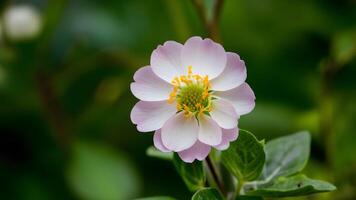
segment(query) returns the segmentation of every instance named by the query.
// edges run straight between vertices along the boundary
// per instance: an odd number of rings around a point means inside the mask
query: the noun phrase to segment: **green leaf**
[[[149,156],[158,158],[171,161],[173,158],[173,153],[171,152],[166,152],[168,153],[162,152],[160,151],[155,148],[156,147],[150,146],[148,149],[147,147],[146,154]]]
[[[230,148],[222,152],[221,159],[222,157],[222,162],[229,171],[240,180],[241,178],[245,181],[249,181],[254,180],[259,177],[264,165],[265,160],[264,145],[263,141],[258,141],[254,135],[248,131],[240,130],[239,136],[237,140],[231,143]]]
[[[301,174],[289,177],[279,177],[271,183],[263,185],[257,186],[257,189],[253,191],[247,192],[247,194],[257,195],[261,195],[265,197],[279,197],[298,196],[307,195],[315,193],[326,192],[335,190],[336,188],[335,186],[327,182],[319,180],[314,180],[309,178]]]
[[[176,200],[174,198],[165,196],[156,196],[154,197],[148,197],[136,199],[134,200]]]
[[[217,189],[213,188],[204,188],[198,191],[192,196],[192,200],[224,200],[223,196],[220,193]]]
[[[288,176],[300,172],[304,168],[307,163],[309,157],[310,149],[310,142],[311,138],[309,133],[305,131],[278,138],[267,142],[265,149],[266,155],[266,160],[264,168],[262,173],[259,179],[264,181],[265,184],[270,181],[274,178],[280,176]]]
[[[206,180],[206,176],[204,172],[203,165],[204,164],[200,161],[195,161],[192,163],[186,163],[180,159],[178,155],[175,153],[173,157],[173,162],[178,172],[187,186],[189,190],[194,191],[204,188]]]
[[[259,196],[248,196],[244,195],[242,196],[237,196],[235,200],[263,200],[263,197]]]
[[[108,148],[108,147],[86,142],[80,142],[74,144],[72,157],[68,167],[67,177],[72,190],[78,195],[80,199],[96,200],[101,199],[131,199],[138,194],[140,185],[138,176],[133,165],[129,162],[128,158],[120,154],[115,150]]]

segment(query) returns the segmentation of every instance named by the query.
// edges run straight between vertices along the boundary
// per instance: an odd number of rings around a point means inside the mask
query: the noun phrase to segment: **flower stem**
[[[235,192],[234,199],[236,199],[241,193],[242,187],[243,189],[244,182],[242,178],[238,178],[237,187]]]
[[[217,42],[221,42],[220,34],[219,29],[219,21],[223,4],[223,0],[215,0],[214,3],[211,17],[209,17],[203,2],[202,0],[192,0],[193,4],[195,7],[200,18],[204,25],[204,27],[210,38],[216,41]]]
[[[324,143],[326,152],[326,158],[327,166],[332,169],[332,159],[334,151],[334,141],[333,122],[334,121],[333,116],[333,108],[334,110],[333,99],[332,82],[337,71],[341,67],[338,67],[336,62],[332,59],[328,59],[322,63],[321,80],[320,116],[320,131],[323,136]]]
[[[43,108],[48,116],[49,121],[52,127],[54,137],[61,148],[66,151],[70,140],[70,136],[67,123],[66,118],[56,94],[52,84],[52,77],[49,75],[39,70],[37,71],[36,78],[38,89],[38,91]]]
[[[225,188],[224,188],[222,183],[219,178],[218,174],[210,157],[209,155],[206,159],[206,162],[209,169],[216,184],[220,190],[223,194],[226,194]]]

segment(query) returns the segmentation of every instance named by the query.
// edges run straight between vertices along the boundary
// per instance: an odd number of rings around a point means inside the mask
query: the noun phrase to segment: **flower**
[[[3,16],[3,21],[4,31],[6,35],[9,39],[18,41],[32,39],[39,35],[42,27],[42,20],[40,15],[37,10],[33,7],[29,5],[15,5],[17,6],[12,6],[6,9]]]
[[[174,41],[168,41],[156,48],[151,55],[150,66],[141,67],[134,75],[134,82],[130,85],[133,95],[141,100],[133,108],[131,112],[131,120],[137,127],[138,131],[143,132],[155,131],[154,136],[154,146],[162,152],[177,152],[181,159],[186,162],[192,162],[196,159],[201,160],[205,159],[212,147],[221,150],[228,149],[230,141],[236,140],[238,136],[238,120],[240,116],[251,112],[255,105],[255,96],[249,85],[245,82],[247,74],[245,64],[236,53],[226,52],[222,46],[209,39],[203,39],[199,37],[192,37],[183,45]]]

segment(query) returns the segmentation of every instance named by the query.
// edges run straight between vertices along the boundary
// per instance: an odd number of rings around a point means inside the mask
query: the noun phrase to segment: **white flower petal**
[[[146,101],[156,101],[167,100],[169,96],[173,89],[173,86],[169,84],[163,80],[153,73],[152,69],[148,66],[140,68],[136,73],[135,72],[134,79],[136,82],[131,83],[130,87],[132,92],[134,96],[141,100]]]
[[[245,81],[247,76],[247,72],[244,61],[240,60],[240,57],[235,53],[227,52],[227,61],[226,66],[224,70],[219,76],[212,80],[211,81],[212,88],[210,89],[217,91],[223,91],[232,89],[240,85]]]
[[[155,131],[153,139],[154,143],[154,146],[159,150],[163,152],[170,152],[170,150],[166,148],[163,144],[161,136],[161,129],[157,130],[156,129],[156,133]]]
[[[176,113],[176,109],[174,105],[172,104],[168,104],[167,101],[157,101],[153,102],[139,101],[133,108],[131,112],[131,119],[134,124],[137,124],[137,127],[138,131],[143,132],[148,132],[160,129],[163,125],[170,117]]]
[[[188,68],[188,66],[192,66],[192,70],[193,74],[198,74],[202,76],[208,75],[210,80],[216,77],[221,74],[224,69],[226,65],[226,53],[224,49],[221,45],[216,43],[209,39],[203,39],[199,37],[192,37],[186,41],[182,50],[182,63],[184,68]]]
[[[177,152],[182,151],[189,148],[197,141],[198,135],[198,129],[199,131],[198,123],[194,116],[185,116],[183,112],[181,112],[171,117],[163,126],[161,131],[162,141],[165,147],[170,150]]]
[[[175,77],[180,75],[184,73],[183,68],[181,62],[181,52],[183,45],[174,41],[168,41],[163,44],[163,46],[159,45],[152,53],[151,57],[151,61],[150,61],[153,72],[158,76],[164,80],[170,83],[174,78]]]
[[[238,115],[243,115],[248,113],[252,111],[255,106],[255,96],[252,90],[248,84],[244,83],[238,87],[235,88],[227,91],[216,92],[213,94],[219,98],[224,99],[230,102],[234,107]]]
[[[237,121],[239,117],[236,112],[233,106],[227,101],[221,99],[217,99],[212,102],[212,109],[210,113],[211,116],[217,123],[221,128],[230,129],[237,127]]]
[[[193,145],[193,146],[188,149],[184,150],[185,151],[178,152],[179,157],[185,162],[190,163],[191,163],[196,159],[201,161],[205,159],[208,155],[210,152],[211,148],[210,146],[205,144],[198,141]]]
[[[206,115],[202,114],[199,117],[199,141],[209,145],[216,145],[220,143],[222,138],[222,134],[221,129],[217,123],[210,117]]]
[[[230,142],[235,141],[238,137],[238,131],[239,131],[237,127],[233,129],[222,129],[222,139],[221,143],[215,146],[214,147],[219,150],[224,150],[228,149]]]

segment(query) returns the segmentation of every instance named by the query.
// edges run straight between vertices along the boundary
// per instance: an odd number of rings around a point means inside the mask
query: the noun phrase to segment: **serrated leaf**
[[[148,149],[147,147],[146,153],[148,156],[158,158],[165,160],[167,160],[171,161],[173,158],[173,153],[171,152],[162,152],[158,150],[155,147],[151,146]]]
[[[286,136],[271,140],[265,145],[266,159],[265,165],[263,171],[259,179],[267,182],[278,176],[288,176],[300,172],[304,168],[307,163],[309,157],[310,149],[310,142],[311,138],[309,133],[305,131]]]
[[[192,196],[192,200],[224,200],[224,198],[217,189],[213,188],[205,188],[198,191]]]
[[[192,163],[186,163],[180,159],[178,155],[175,153],[173,157],[173,162],[178,172],[187,186],[189,190],[194,191],[196,191],[202,188],[204,188],[206,180],[206,176],[204,172],[203,165],[204,164],[200,161],[195,161]]]
[[[165,196],[156,196],[154,197],[148,197],[136,199],[134,200],[176,200],[174,198]]]
[[[231,143],[230,144],[230,148],[222,152],[221,156],[222,162],[229,171],[235,176],[239,179],[243,179],[245,181],[249,181],[254,180],[260,176],[262,170],[264,165],[265,159],[264,147],[263,142],[257,140],[255,136],[251,133],[247,131],[240,130],[239,136],[237,140]]]
[[[281,197],[298,196],[307,195],[315,193],[326,192],[335,190],[336,188],[335,186],[327,182],[319,180],[314,180],[309,178],[302,174],[299,174],[294,176],[288,177],[279,177],[274,181],[268,184],[262,185],[257,186],[257,189],[253,191],[247,191],[247,194],[256,195],[260,195],[266,197]]]

